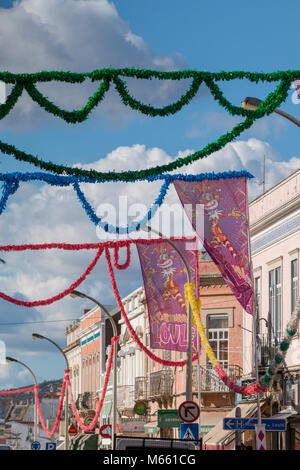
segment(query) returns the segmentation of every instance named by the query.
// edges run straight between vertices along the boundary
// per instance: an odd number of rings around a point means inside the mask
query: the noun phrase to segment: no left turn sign
[[[197,420],[199,416],[200,412],[200,410],[198,404],[192,401],[184,401],[180,406],[178,410],[179,416],[181,420],[187,423],[191,423]]]

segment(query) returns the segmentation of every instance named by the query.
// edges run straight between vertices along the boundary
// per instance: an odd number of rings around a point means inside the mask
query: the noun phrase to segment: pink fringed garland
[[[44,300],[34,301],[22,301],[14,298],[7,295],[0,291],[0,298],[1,298],[14,304],[27,307],[34,307],[48,305],[63,298],[69,294],[81,284],[90,273],[93,269],[97,263],[103,251],[104,247],[99,248],[94,258],[81,276],[70,286],[62,292],[50,298]]]
[[[74,415],[77,423],[80,428],[85,431],[91,431],[96,425],[100,415],[105,397],[109,380],[112,365],[114,350],[115,346],[116,347],[115,343],[118,341],[119,337],[113,337],[111,340],[111,348],[105,379],[100,401],[98,402],[96,413],[92,421],[89,426],[85,426],[81,421],[77,411],[75,403],[73,398],[71,385],[69,377],[69,374],[66,374],[65,378],[68,389],[71,404]]]
[[[1,396],[2,395],[7,394],[13,394],[26,392],[31,391],[38,389],[38,387],[34,386],[26,388],[20,389],[19,389],[8,391],[0,391]]]
[[[120,247],[115,247],[114,250],[114,258],[113,263],[115,268],[119,270],[124,270],[128,268],[130,264],[131,260],[131,246],[129,243],[126,247],[127,252],[126,259],[125,263],[122,265],[119,264],[119,251]]]
[[[65,394],[66,381],[64,376],[64,379],[62,385],[62,389],[58,410],[56,420],[53,427],[51,431],[48,430],[46,425],[45,424],[41,409],[38,394],[36,389],[35,391],[35,398],[37,406],[37,409],[42,427],[45,432],[49,437],[53,436],[58,427],[60,419],[62,413],[64,396]],[[67,372],[68,374],[68,370],[65,371],[65,377]]]
[[[260,392],[266,392],[268,388],[264,388],[258,383],[248,385],[247,387],[238,385],[230,379],[226,373],[222,368],[220,364],[217,364],[214,368],[217,373],[219,377],[227,387],[234,391],[235,393],[242,394],[243,396],[256,394]]]

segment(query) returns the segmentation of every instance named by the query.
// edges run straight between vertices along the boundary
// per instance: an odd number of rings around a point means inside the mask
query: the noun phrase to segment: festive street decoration
[[[298,299],[295,311],[292,315],[286,329],[286,334],[277,351],[275,357],[267,371],[262,378],[259,383],[252,384],[245,387],[237,384],[230,379],[219,363],[211,347],[206,335],[205,330],[201,321],[199,313],[199,306],[194,296],[193,283],[186,283],[186,290],[193,314],[194,319],[200,336],[202,345],[205,347],[206,353],[210,361],[221,380],[225,383],[225,385],[236,393],[241,394],[245,396],[267,391],[273,380],[287,353],[291,341],[297,332],[300,316],[300,297]]]
[[[44,161],[33,155],[20,150],[12,145],[0,141],[0,151],[5,155],[13,155],[17,160],[25,161],[48,171],[55,173],[98,178],[104,181],[134,181],[172,171],[185,165],[206,157],[219,150],[239,136],[243,131],[251,127],[256,120],[272,113],[287,97],[290,86],[293,81],[300,78],[300,70],[269,73],[255,73],[239,71],[214,73],[190,70],[167,72],[129,68],[122,69],[107,69],[97,70],[87,73],[76,73],[60,71],[44,71],[30,74],[26,73],[16,74],[8,72],[0,72],[0,81],[14,86],[4,105],[0,105],[0,120],[8,115],[14,107],[24,90],[28,93],[31,98],[46,111],[70,123],[76,123],[84,121],[95,107],[101,102],[113,83],[123,103],[131,108],[149,116],[165,116],[173,114],[179,111],[195,97],[202,83],[206,85],[219,105],[232,115],[245,117],[244,121],[238,124],[229,132],[221,136],[216,142],[210,143],[202,149],[184,157],[180,157],[167,164],[137,171],[109,172],[101,172],[66,166]],[[159,108],[142,103],[131,96],[122,77],[141,79],[176,80],[191,79],[192,82],[187,92],[180,97],[175,103]],[[79,110],[67,111],[54,104],[37,89],[36,84],[54,81],[69,83],[81,83],[89,79],[93,82],[100,82],[98,90],[90,97],[86,105]],[[233,80],[247,79],[252,82],[279,82],[275,90],[265,98],[256,110],[249,110],[232,105],[225,97],[216,82]]]
[[[34,386],[31,386],[33,387],[29,387],[20,389],[11,390],[7,391],[0,391],[0,395],[13,394],[23,393],[26,392],[35,390],[38,387]]]
[[[244,309],[249,313],[253,314],[253,301],[254,289],[251,277],[249,245],[249,232],[247,212],[247,177],[243,175],[239,177],[210,180],[204,180],[200,182],[174,181],[174,185],[185,211],[195,231],[201,240],[205,249],[220,270],[223,277]]]
[[[41,172],[33,173],[21,173],[17,172],[11,173],[0,173],[0,181],[3,181],[2,194],[0,201],[0,214],[5,210],[9,197],[16,193],[19,188],[21,183],[32,181],[40,181],[48,184],[52,186],[65,187],[73,187],[80,203],[90,220],[97,226],[103,229],[105,232],[123,234],[130,233],[138,230],[144,226],[153,218],[159,208],[163,203],[166,195],[171,183],[178,181],[193,182],[191,181],[200,182],[204,180],[212,181],[220,179],[237,178],[244,176],[248,178],[254,178],[251,174],[244,170],[240,171],[231,171],[219,173],[205,173],[194,175],[185,175],[181,174],[171,175],[159,175],[154,178],[146,179],[147,182],[162,180],[163,183],[158,196],[153,202],[149,210],[141,219],[126,226],[115,226],[104,221],[96,215],[96,211],[87,200],[83,192],[79,186],[80,182],[89,183],[104,183],[100,180],[71,176],[59,176]]]
[[[187,280],[187,273],[183,262],[177,251],[166,241],[160,241],[155,244],[147,245],[136,243],[138,253],[144,282],[150,331],[150,345],[152,349],[160,349],[180,351],[186,352],[187,346],[187,312],[185,303],[184,286]],[[196,239],[187,241],[183,239],[173,242],[186,259],[191,273],[191,281],[196,284],[198,278],[197,265],[198,249],[193,250],[186,246],[187,244],[196,243]],[[193,351],[197,352],[197,330],[193,327]]]
[[[177,366],[181,367],[186,364],[186,360],[178,361],[172,361],[163,359],[157,356],[142,343],[140,339],[136,333],[129,320],[123,305],[119,291],[117,287],[116,281],[111,261],[111,259],[108,247],[105,248],[107,264],[110,277],[111,283],[114,293],[116,299],[125,323],[132,337],[136,343],[141,349],[149,358],[162,365],[167,366]],[[194,354],[192,360],[194,361],[198,359],[198,354]],[[153,240],[156,242],[158,240]]]

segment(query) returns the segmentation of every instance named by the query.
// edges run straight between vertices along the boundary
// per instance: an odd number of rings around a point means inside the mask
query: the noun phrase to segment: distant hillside
[[[10,395],[12,394],[4,395],[0,395],[0,416],[1,414],[1,408],[4,408],[10,401],[13,396],[14,400],[15,405],[16,404],[29,400],[32,402],[34,398],[34,392],[32,391],[30,392],[26,392]],[[44,395],[52,390],[55,394],[58,390],[62,384],[62,379],[55,380],[45,381],[39,384],[39,398],[41,399]],[[27,388],[32,386],[35,384],[29,384],[21,388]],[[13,390],[12,388],[8,390]]]

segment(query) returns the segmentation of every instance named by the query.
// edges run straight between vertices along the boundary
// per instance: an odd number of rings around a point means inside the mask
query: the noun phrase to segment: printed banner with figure
[[[185,269],[183,261],[177,252],[168,242],[159,240],[155,243],[147,244],[136,243],[140,261],[144,282],[150,329],[150,347],[153,349],[160,349],[180,351],[186,352],[187,344],[187,315],[185,301],[184,286],[188,281],[187,273]],[[180,239],[172,240],[175,245],[181,250],[189,265],[191,272],[191,280],[195,285],[195,290],[197,293],[197,262],[198,250],[196,250],[196,238],[191,239]],[[192,329],[193,343],[193,352],[197,352],[197,331],[194,326]]]
[[[247,184],[246,175],[237,177],[222,177],[215,179],[207,179],[198,182],[174,181],[174,185],[181,202],[194,229],[201,240],[204,247],[212,259],[219,267],[224,279],[242,306],[249,314],[253,314],[253,283],[251,273],[248,233],[247,198]]]

